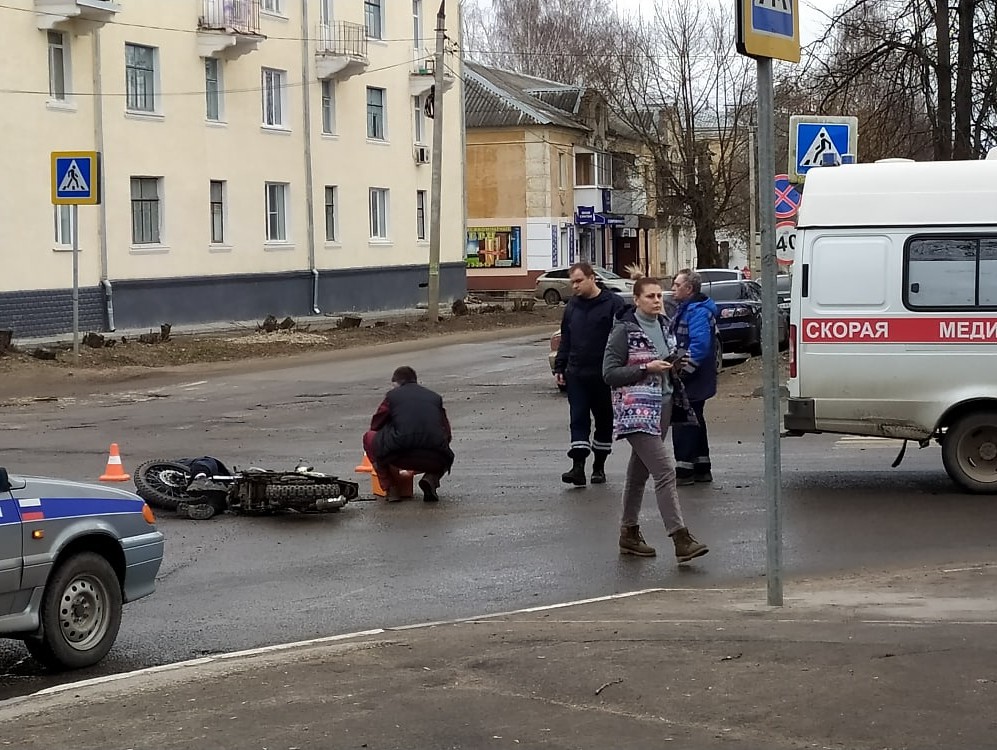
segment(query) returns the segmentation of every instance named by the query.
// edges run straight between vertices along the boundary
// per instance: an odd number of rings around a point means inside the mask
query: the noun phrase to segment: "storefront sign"
[[[468,268],[504,268],[521,266],[521,226],[506,226],[502,227],[468,227],[466,245],[466,264]]]

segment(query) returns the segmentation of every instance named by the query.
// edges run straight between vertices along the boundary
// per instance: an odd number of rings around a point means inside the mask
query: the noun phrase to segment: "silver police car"
[[[103,658],[112,647],[120,625],[123,603],[152,594],[163,556],[164,537],[156,528],[153,513],[140,497],[118,488],[53,479],[11,475],[0,467],[0,637],[22,640],[33,657],[51,669],[61,670],[88,667]]]

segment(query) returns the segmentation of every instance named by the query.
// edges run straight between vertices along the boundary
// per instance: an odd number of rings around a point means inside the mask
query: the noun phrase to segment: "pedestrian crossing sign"
[[[100,167],[99,152],[93,151],[51,152],[52,200],[53,205],[94,205],[100,203]]]
[[[794,182],[802,182],[810,169],[827,164],[843,164],[856,159],[858,118],[847,116],[813,116],[795,115],[790,118],[789,159],[789,167],[790,179]]]

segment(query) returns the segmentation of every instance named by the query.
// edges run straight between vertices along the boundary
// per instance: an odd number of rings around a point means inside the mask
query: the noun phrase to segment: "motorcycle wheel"
[[[192,479],[189,469],[182,464],[166,460],[156,459],[142,464],[135,470],[134,479],[137,494],[151,506],[166,510],[175,511],[179,502],[193,497],[185,491]]]

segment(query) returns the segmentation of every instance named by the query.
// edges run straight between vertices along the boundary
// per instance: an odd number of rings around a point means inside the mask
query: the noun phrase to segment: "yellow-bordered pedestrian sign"
[[[100,203],[100,153],[95,151],[51,152],[51,169],[52,181],[51,185],[52,201],[53,205],[94,205]]]
[[[754,57],[770,58],[793,62],[800,62],[799,15],[799,0],[737,0],[737,49],[739,53]]]

